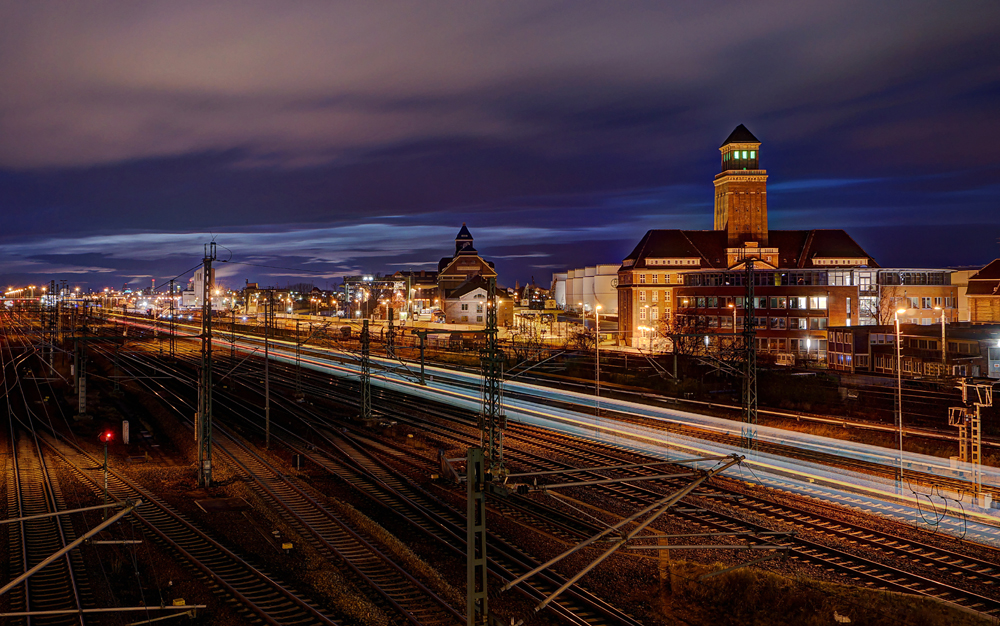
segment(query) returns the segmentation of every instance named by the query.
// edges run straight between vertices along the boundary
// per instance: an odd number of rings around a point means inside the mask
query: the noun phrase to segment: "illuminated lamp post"
[[[903,440],[901,378],[902,367],[901,354],[901,343],[899,313],[905,313],[906,309],[898,309],[895,313],[895,326],[896,342],[897,360],[896,364],[897,372],[897,404],[898,426],[899,450],[899,493],[902,494],[903,462]]]
[[[595,352],[596,358],[595,369],[596,391],[595,395],[599,397],[600,389],[600,382],[599,369],[600,365],[599,356],[600,331],[599,320],[599,313],[602,307],[599,303],[595,308]]]

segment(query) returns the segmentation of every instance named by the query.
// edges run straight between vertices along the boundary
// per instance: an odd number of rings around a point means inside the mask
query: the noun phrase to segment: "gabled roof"
[[[729,136],[720,147],[733,143],[761,143],[742,123],[733,130]]]
[[[478,289],[487,290],[488,285],[487,281],[480,276],[477,275],[467,280],[454,289],[450,290],[446,297],[448,299],[459,298],[473,292]]]

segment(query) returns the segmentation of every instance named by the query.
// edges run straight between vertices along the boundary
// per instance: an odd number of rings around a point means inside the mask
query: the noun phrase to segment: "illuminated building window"
[[[755,158],[755,151],[750,151],[750,153],[749,154],[751,159]]]
[[[742,151],[742,158],[745,159],[747,158],[747,151]]]
[[[645,320],[646,318],[646,309],[642,307],[639,311],[639,319],[641,320]]]
[[[652,302],[657,302],[658,300],[658,291],[654,290],[652,292]]]
[[[644,290],[640,290],[639,293],[639,301],[642,302],[646,301],[646,291]]]
[[[640,284],[645,284],[646,282],[646,274],[640,274]]]

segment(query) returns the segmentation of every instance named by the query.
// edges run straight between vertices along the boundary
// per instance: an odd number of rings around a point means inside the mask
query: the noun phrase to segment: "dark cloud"
[[[159,276],[182,270],[214,233],[242,259],[259,254],[280,267],[310,269],[326,275],[430,263],[449,251],[454,229],[468,221],[481,251],[495,256],[500,270],[521,279],[550,268],[617,261],[649,227],[709,228],[718,144],[738,122],[763,139],[762,162],[770,172],[770,221],[774,228],[848,227],[883,265],[910,260],[924,226],[942,226],[933,264],[982,263],[999,254],[986,245],[965,246],[960,234],[973,223],[983,241],[996,239],[1000,177],[1000,52],[995,44],[1000,5],[990,2],[805,2],[615,3],[544,0],[499,3],[131,2],[122,0],[92,4],[0,2],[0,276],[12,280],[60,272],[83,276]]]

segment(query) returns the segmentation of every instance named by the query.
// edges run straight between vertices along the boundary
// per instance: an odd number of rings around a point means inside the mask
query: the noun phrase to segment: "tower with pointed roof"
[[[455,256],[462,254],[476,254],[476,251],[473,246],[473,238],[465,223],[464,222],[455,240],[456,245]]]
[[[741,123],[732,132],[721,146],[721,172],[715,176],[714,230],[727,232],[727,244],[732,247],[742,246],[746,242],[756,242],[760,247],[768,244],[768,230],[766,184],[767,176],[766,170],[759,169],[760,141]]]

